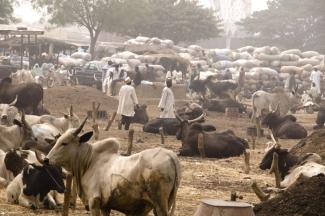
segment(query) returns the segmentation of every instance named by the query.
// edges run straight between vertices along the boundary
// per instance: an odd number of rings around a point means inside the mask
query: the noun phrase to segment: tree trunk
[[[94,60],[95,58],[95,51],[96,45],[99,35],[101,31],[100,30],[96,30],[88,29],[90,34],[90,46],[89,50],[91,55],[91,59]]]

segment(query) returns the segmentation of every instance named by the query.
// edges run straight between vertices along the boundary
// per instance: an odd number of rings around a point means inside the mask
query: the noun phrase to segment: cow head
[[[14,176],[17,176],[28,164],[28,162],[26,160],[28,156],[28,152],[21,151],[17,150],[11,150],[5,154],[4,162],[6,169],[12,172]]]
[[[1,125],[10,126],[12,125],[14,119],[18,113],[18,109],[15,107],[16,101],[17,103],[18,96],[16,96],[15,100],[9,104],[0,104],[0,123]]]
[[[149,119],[147,111],[147,105],[142,105],[135,108],[135,114],[132,121],[134,122],[134,123],[145,124],[149,121]]]
[[[180,126],[176,135],[176,138],[179,140],[185,141],[186,138],[190,130],[191,123],[192,124],[198,122],[203,121],[206,115],[204,112],[201,116],[200,116],[192,120],[186,120],[181,117],[176,111],[175,114],[176,118],[180,121]]]
[[[279,105],[278,105],[275,111],[273,111],[263,116],[262,115],[262,119],[261,123],[263,127],[274,128],[278,125],[278,122],[280,118],[280,109]]]
[[[22,178],[23,184],[24,186],[23,193],[28,196],[35,196],[40,195],[40,200],[43,200],[47,194],[52,190],[58,191],[59,193],[63,193],[65,189],[63,178],[64,176],[61,167],[45,164],[43,162],[40,155],[36,153],[37,158],[42,165],[40,166],[34,164],[30,164],[30,165],[24,168]]]
[[[14,119],[13,123],[19,127],[20,128],[21,128],[23,135],[22,144],[21,142],[21,147],[25,150],[32,148],[34,148],[37,144],[37,139],[34,134],[31,127],[29,125],[26,121],[24,112],[22,112],[21,115],[21,121]]]
[[[78,116],[73,112],[73,107],[71,104],[69,111],[69,113],[68,114],[64,114],[64,118],[67,120],[68,120],[69,125],[68,128],[77,128],[80,124],[80,120]]]
[[[70,129],[65,132],[56,142],[54,146],[48,154],[45,160],[46,163],[48,163],[56,165],[61,166],[67,169],[71,167],[71,157],[77,155],[83,145],[85,143],[89,141],[93,134],[93,132],[88,132],[80,136],[79,135],[81,132],[87,120],[87,118],[85,118],[85,119],[77,129]]]
[[[269,149],[268,149],[263,158],[259,166],[262,170],[270,169],[272,164],[273,158],[273,154],[276,153],[278,154],[278,165],[281,176],[283,178],[287,175],[290,168],[297,163],[297,158],[289,153],[288,150],[289,149],[281,149],[279,145],[276,144]]]

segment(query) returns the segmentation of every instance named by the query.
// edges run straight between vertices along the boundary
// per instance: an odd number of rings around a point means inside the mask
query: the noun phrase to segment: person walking
[[[135,89],[132,85],[132,81],[128,76],[125,80],[125,85],[122,86],[119,92],[119,103],[117,111],[117,115],[121,115],[121,121],[119,125],[119,129],[123,124],[125,128],[125,130],[129,130],[130,125],[131,121],[135,114],[135,108],[138,107],[138,101]]]
[[[172,79],[170,78],[169,77],[166,81],[166,87],[163,89],[162,94],[158,107],[160,110],[160,118],[175,118],[174,108],[175,106],[175,100],[173,92],[171,88],[172,86]]]

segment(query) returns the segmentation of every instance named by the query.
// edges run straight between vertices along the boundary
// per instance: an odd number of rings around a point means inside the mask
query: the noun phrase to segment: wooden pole
[[[245,151],[244,154],[244,159],[245,167],[245,171],[244,169],[245,174],[249,174],[250,170],[250,152]]]
[[[269,199],[270,198],[270,194],[265,194],[259,186],[258,186],[256,181],[253,181],[253,182],[251,186],[253,190],[259,199],[263,202]]]
[[[115,119],[117,114],[115,111],[112,115],[111,119],[109,120],[107,125],[105,129],[105,131],[109,131],[109,130]]]
[[[66,180],[66,188],[64,194],[64,204],[62,214],[62,216],[68,216],[69,214],[70,198],[71,192],[72,176],[71,174],[68,174]]]
[[[275,176],[276,188],[280,188],[281,178],[278,165],[279,156],[278,154],[274,152],[273,155],[272,166],[271,164],[270,174],[274,173]]]
[[[161,138],[161,143],[162,145],[165,144],[165,140],[163,128],[161,127],[160,126],[159,131]]]
[[[100,104],[99,102],[97,108],[96,106],[96,102],[93,102],[92,105],[92,111],[93,109],[92,118],[92,123],[93,121],[92,127],[94,131],[94,136],[95,140],[98,140],[99,138],[99,127],[97,123],[96,123],[98,112],[99,106],[100,108]]]
[[[203,158],[205,157],[204,142],[204,138],[203,133],[200,133],[198,136],[198,149],[201,157]]]
[[[129,156],[130,156],[132,152],[133,144],[134,131],[132,128],[130,131],[129,129],[128,140],[128,146],[126,155]]]

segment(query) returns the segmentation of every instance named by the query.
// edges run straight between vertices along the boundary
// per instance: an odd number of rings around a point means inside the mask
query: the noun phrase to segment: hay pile
[[[298,181],[283,193],[276,197],[260,204],[256,205],[254,209],[256,216],[272,216],[270,215],[279,216],[325,216],[325,176],[316,176],[308,179],[304,178],[298,179]]]
[[[322,158],[323,160],[323,164],[325,164],[325,141],[324,143],[325,137],[325,129],[321,129],[321,130],[316,131],[309,136],[302,140],[290,149],[290,152],[295,155],[300,156],[301,156],[306,153],[315,153],[319,154]]]

